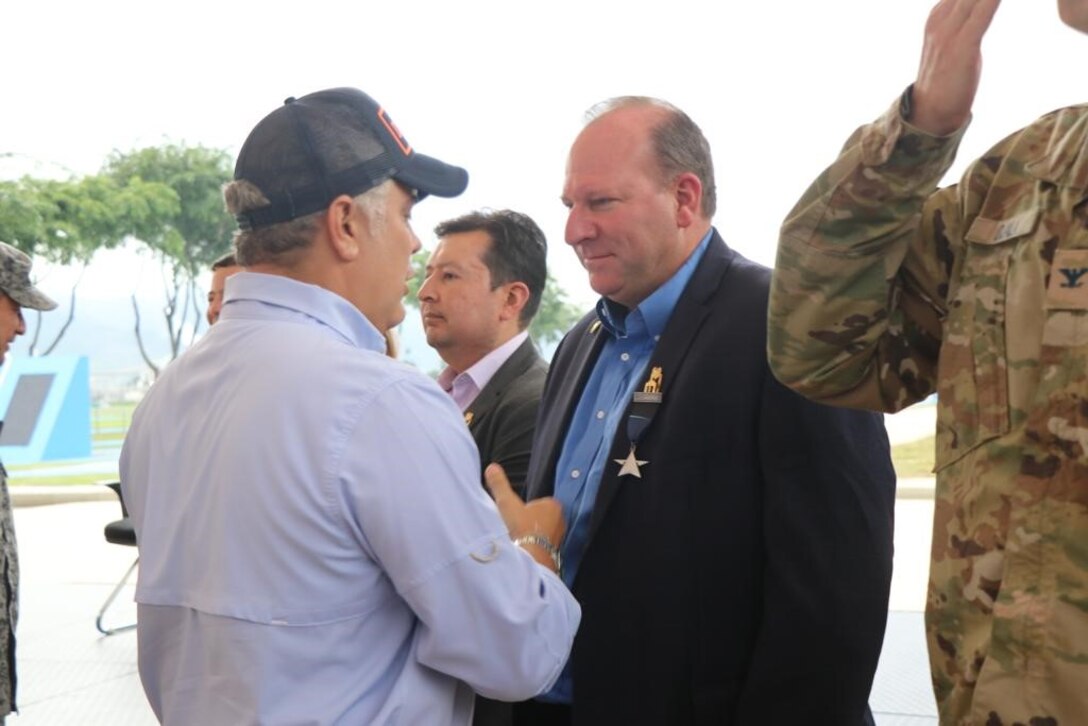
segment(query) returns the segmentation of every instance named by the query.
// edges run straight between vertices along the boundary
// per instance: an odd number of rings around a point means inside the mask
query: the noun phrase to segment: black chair
[[[122,519],[111,522],[104,527],[104,535],[107,542],[115,544],[135,547],[137,545],[135,532],[124,503],[120,487],[120,482],[111,482],[106,485],[117,494],[122,509]],[[123,577],[106,600],[98,614],[95,623],[96,627],[103,635],[107,636],[134,628],[135,623],[113,628],[105,628],[102,623],[106,613],[128,581],[139,562],[138,553],[136,558]]]

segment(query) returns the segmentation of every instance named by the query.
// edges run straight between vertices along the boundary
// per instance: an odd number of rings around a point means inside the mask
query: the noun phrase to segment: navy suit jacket
[[[868,722],[867,701],[883,638],[891,574],[895,482],[883,420],[878,414],[828,407],[805,400],[776,381],[766,363],[766,310],[770,272],[729,249],[716,232],[669,320],[650,362],[662,369],[662,402],[638,449],[643,478],[618,477],[619,465],[606,466],[591,521],[591,534],[573,588],[584,614],[572,651],[574,724],[859,725]],[[591,313],[564,338],[552,362],[541,406],[527,485],[530,498],[552,494],[556,463],[569,422],[606,334]],[[630,446],[621,422],[608,459],[624,459]]]

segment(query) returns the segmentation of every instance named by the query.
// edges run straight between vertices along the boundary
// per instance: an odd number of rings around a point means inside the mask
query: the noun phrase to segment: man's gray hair
[[[665,112],[665,119],[650,131],[655,157],[664,183],[669,183],[681,173],[692,172],[701,182],[703,188],[701,210],[706,218],[711,219],[716,211],[716,187],[710,146],[702,131],[687,114],[672,104],[656,98],[641,96],[622,96],[605,100],[595,105],[586,112],[587,125],[606,114],[623,108],[642,107],[655,107]]]
[[[238,265],[247,266],[263,263],[271,263],[291,266],[301,250],[310,246],[317,232],[324,210],[312,214],[254,230],[237,230],[233,240]],[[269,204],[267,197],[253,184],[245,180],[235,180],[224,186],[223,193],[228,212],[234,216]],[[385,200],[394,182],[389,180],[354,197],[355,201],[364,211],[373,231],[380,229],[385,223]]]

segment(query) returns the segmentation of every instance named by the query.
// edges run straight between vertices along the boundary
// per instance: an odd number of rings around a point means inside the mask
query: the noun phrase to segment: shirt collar
[[[226,280],[221,320],[252,318],[252,309],[245,303],[254,302],[297,313],[317,321],[332,330],[347,342],[360,348],[384,353],[386,346],[385,339],[375,326],[353,305],[339,295],[322,287],[280,275],[243,271],[231,276]]]
[[[602,325],[613,337],[624,338],[644,332],[650,336],[656,337],[661,335],[675,306],[709,244],[714,231],[711,227],[686,260],[670,279],[658,288],[632,310],[603,297],[597,302],[596,313]]]
[[[458,372],[448,366],[439,374],[438,382],[445,390],[449,391],[453,385],[454,381],[462,376],[466,376],[472,380],[478,392],[482,390],[501,367],[528,337],[528,331],[524,330],[519,333],[503,344],[493,350],[463,372]]]

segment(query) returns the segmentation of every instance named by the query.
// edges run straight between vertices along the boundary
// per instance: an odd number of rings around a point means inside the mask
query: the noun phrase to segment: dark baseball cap
[[[32,264],[31,258],[13,246],[0,242],[0,290],[22,307],[37,310],[51,310],[57,307],[57,303],[36,288],[31,281],[29,275]]]
[[[466,170],[415,152],[383,107],[358,88],[334,88],[286,100],[284,104],[260,121],[247,137],[236,163],[234,179],[251,182],[270,200],[271,204],[236,215],[241,229],[254,229],[294,219],[325,209],[340,194],[355,196],[392,178],[413,190],[419,199],[431,194],[451,198],[464,192],[469,178]]]

